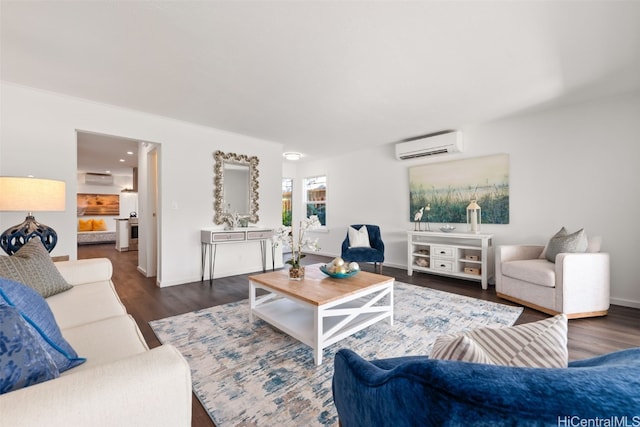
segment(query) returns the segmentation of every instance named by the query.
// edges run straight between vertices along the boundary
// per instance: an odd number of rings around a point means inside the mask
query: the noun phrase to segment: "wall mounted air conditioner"
[[[113,176],[109,174],[90,173],[86,173],[84,178],[85,184],[94,185],[113,185]]]
[[[438,133],[396,144],[396,156],[398,160],[403,160],[440,154],[459,152],[463,151],[463,141],[462,132],[458,131],[452,131],[450,132]]]

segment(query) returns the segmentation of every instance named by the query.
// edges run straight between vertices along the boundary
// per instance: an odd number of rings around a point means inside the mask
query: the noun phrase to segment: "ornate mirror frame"
[[[257,156],[248,156],[243,154],[227,153],[218,150],[214,153],[215,165],[214,170],[215,198],[214,209],[215,213],[214,222],[218,224],[230,223],[233,222],[233,216],[230,212],[225,212],[224,201],[224,181],[224,164],[228,163],[232,164],[245,165],[249,167],[249,186],[248,190],[249,200],[249,210],[248,214],[242,213],[240,216],[251,223],[257,223],[259,220],[258,212],[259,208],[259,194],[258,190],[259,186],[259,175],[258,168],[259,160]]]

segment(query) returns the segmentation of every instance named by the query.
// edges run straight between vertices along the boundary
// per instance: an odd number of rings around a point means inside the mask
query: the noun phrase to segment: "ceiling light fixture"
[[[301,159],[302,155],[301,153],[293,152],[286,152],[282,155],[284,156],[286,160],[296,161],[300,159]]]

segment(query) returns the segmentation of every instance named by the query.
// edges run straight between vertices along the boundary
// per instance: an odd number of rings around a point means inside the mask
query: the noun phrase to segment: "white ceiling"
[[[134,140],[86,132],[77,132],[77,151],[78,159],[77,171],[80,173],[88,172],[95,173],[105,173],[120,176],[133,176],[133,168],[138,166],[138,142]]]
[[[636,1],[272,1],[1,1],[1,76],[3,80],[134,109],[283,143],[285,151],[299,151],[311,158],[455,128],[553,104],[573,102],[640,89],[640,2]]]

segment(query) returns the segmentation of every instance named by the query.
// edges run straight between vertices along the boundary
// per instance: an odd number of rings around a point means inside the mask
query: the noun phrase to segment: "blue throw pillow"
[[[17,308],[25,321],[33,327],[38,334],[41,344],[52,358],[60,373],[86,362],[86,358],[79,358],[76,352],[64,338],[46,301],[33,289],[20,283],[0,277],[0,302],[4,301],[8,305]]]
[[[51,357],[42,346],[34,330],[29,326],[15,307],[0,303],[0,395],[5,393],[59,377],[59,372]]]

